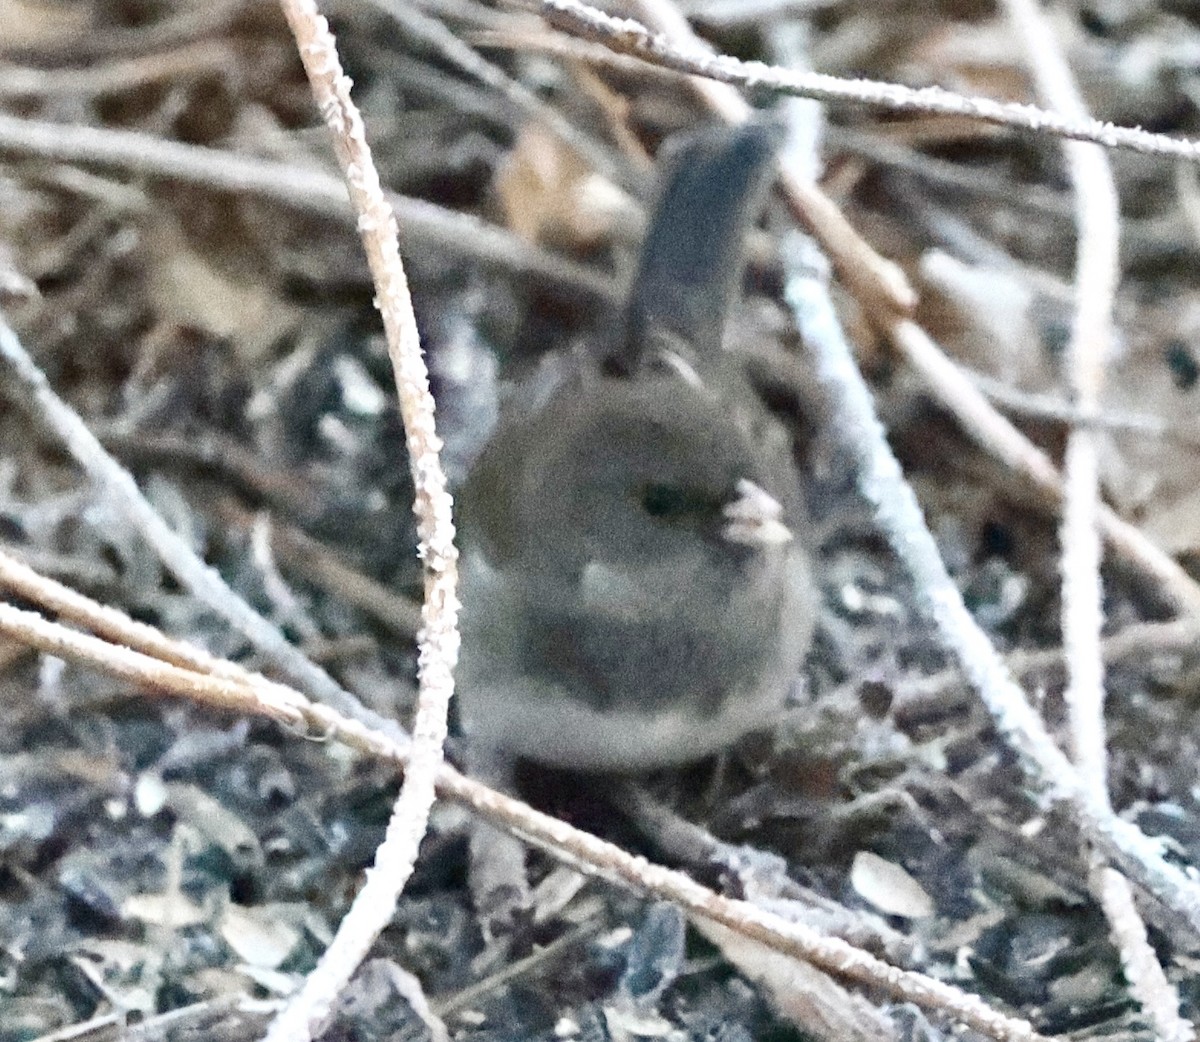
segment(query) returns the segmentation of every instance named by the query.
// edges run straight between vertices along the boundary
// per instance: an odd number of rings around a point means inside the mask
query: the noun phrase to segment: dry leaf
[[[122,904],[122,916],[169,929],[178,929],[199,924],[207,918],[204,909],[179,892],[172,893],[142,894],[131,895]]]
[[[287,920],[296,916],[296,908],[276,904],[248,907],[230,903],[226,908],[219,926],[221,936],[243,962],[256,968],[273,970],[279,967],[294,951],[301,938],[301,932]]]
[[[863,997],[849,992],[825,973],[804,962],[781,954],[708,920],[693,918],[693,924],[739,971],[764,989],[774,1007],[809,1036],[834,1042],[883,1042],[897,1037],[897,1029],[885,1014]]]
[[[618,219],[627,219],[636,206],[622,190],[591,170],[579,156],[537,123],[532,123],[523,128],[497,177],[496,186],[507,224],[519,235],[532,242],[576,249],[595,244],[610,237]]]
[[[862,898],[883,913],[910,919],[926,918],[934,914],[934,903],[922,886],[900,866],[868,851],[860,851],[855,857],[850,876],[851,885]]]

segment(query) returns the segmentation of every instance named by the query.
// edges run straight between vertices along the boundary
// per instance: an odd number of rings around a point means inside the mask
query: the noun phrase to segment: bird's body
[[[740,245],[770,159],[769,143],[760,135],[724,130],[724,137],[696,137],[677,152],[645,247],[637,291],[611,351],[549,362],[520,408],[504,416],[461,490],[463,641],[458,677],[463,722],[471,742],[546,763],[587,770],[635,770],[693,761],[770,722],[796,677],[811,638],[814,602],[802,540],[803,508],[789,437],[719,350],[724,312],[740,268]],[[706,212],[706,201],[738,213]],[[691,262],[670,261],[673,250],[687,253]],[[715,250],[707,263],[696,264],[696,254]],[[708,230],[686,225],[689,212]]]

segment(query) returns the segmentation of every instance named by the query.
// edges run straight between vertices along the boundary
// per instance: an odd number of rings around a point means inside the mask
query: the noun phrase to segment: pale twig
[[[1098,865],[1093,868],[1091,883],[1109,923],[1111,933],[1120,953],[1122,967],[1132,991],[1155,1030],[1155,1038],[1161,1042],[1191,1042],[1196,1036],[1194,1026],[1180,1015],[1180,994],[1166,976],[1157,954],[1149,941],[1145,924],[1137,909],[1129,882],[1122,874],[1107,866]]]
[[[899,1001],[907,1001],[960,1022],[1001,1041],[1036,1042],[1041,1038],[1027,1022],[1000,1014],[974,996],[915,972],[900,970],[839,939],[750,904],[718,895],[679,872],[662,868],[487,787],[443,764],[436,775],[438,792],[577,869],[627,887],[641,895],[674,902],[687,911],[713,920],[778,952],[806,961],[836,976],[871,986]],[[410,746],[279,685],[266,685],[276,692],[288,720],[295,709],[301,729],[342,743],[369,756],[407,767]],[[227,681],[211,686],[196,681],[216,679],[194,671],[174,668],[127,649],[115,649],[135,658],[137,679],[161,693],[217,705],[247,714],[264,712],[258,677],[247,682]],[[106,672],[124,676],[125,664],[111,653],[114,646],[97,638],[77,639],[83,636],[31,613],[0,604],[0,633],[12,636]]]
[[[1180,917],[1193,933],[1200,933],[1200,885],[1163,859],[1161,845],[1113,814],[1105,801],[1096,799],[1058,747],[1006,669],[998,653],[967,610],[938,553],[911,488],[905,482],[873,408],[869,392],[854,363],[823,281],[811,268],[823,265],[810,242],[792,241],[787,256],[788,276],[785,294],[838,420],[831,428],[857,470],[860,490],[874,509],[877,522],[909,572],[922,611],[935,623],[939,636],[979,694],[1006,746],[1013,750],[1035,793],[1043,802],[1067,807],[1084,836]]]
[[[420,608],[414,601],[366,575],[347,564],[326,546],[296,528],[276,522],[271,528],[271,539],[276,553],[288,569],[297,573],[307,581],[323,589],[343,603],[352,605],[373,618],[401,638],[411,640],[416,636],[420,625]]]
[[[1156,655],[1178,655],[1187,651],[1195,651],[1200,644],[1200,621],[1190,617],[1168,622],[1134,623],[1101,641],[1101,652],[1106,664],[1137,658],[1150,658]],[[973,698],[964,688],[964,677],[959,669],[948,669],[932,675],[897,681],[892,711],[894,718],[904,727],[928,718],[966,708]],[[1063,648],[1012,651],[1004,656],[1005,665],[1016,677],[1024,679],[1051,672],[1060,674],[1065,665]]]
[[[969,378],[992,403],[1008,412],[1030,419],[1050,421],[1073,427],[1089,427],[1097,431],[1126,432],[1146,438],[1176,441],[1200,449],[1200,439],[1195,431],[1182,430],[1160,418],[1149,414],[1113,411],[1106,409],[1102,411],[1093,410],[1091,416],[1061,396],[1022,390],[992,376],[964,367]]]
[[[28,565],[0,549],[0,588],[110,640],[173,665],[227,679],[247,683],[255,680],[255,675],[237,665],[165,636],[157,628],[134,620],[118,609],[99,603],[56,581],[41,575]]]
[[[1099,447],[1096,429],[1076,426],[1070,430],[1064,460],[1064,505],[1060,531],[1063,588],[1063,643],[1068,676],[1065,692],[1072,757],[1083,784],[1092,790],[1094,800],[1112,809],[1108,792],[1104,677],[1102,653],[1103,595],[1100,573],[1102,548],[1099,526]],[[1120,216],[1116,185],[1105,151],[1096,145],[1068,141],[1063,147],[1074,196],[1077,229],[1074,318],[1067,353],[1068,374],[1075,406],[1086,416],[1097,415],[1113,338],[1113,312],[1119,275]],[[1084,851],[1090,885],[1106,915],[1131,991],[1163,1040],[1186,1042],[1196,1037],[1193,1027],[1180,1016],[1178,995],[1149,944],[1127,878],[1104,864],[1091,849]],[[1033,0],[1003,0],[1010,20],[1022,42],[1039,92],[1048,107],[1079,123],[1090,116],[1048,21]]]
[[[151,177],[178,179],[233,193],[258,195],[310,213],[345,221],[352,217],[344,183],[336,176],[228,151],[160,139],[143,133],[21,119],[0,112],[0,151],[80,164],[94,164]],[[596,303],[611,304],[621,298],[615,281],[571,260],[529,245],[510,232],[468,214],[452,211],[426,201],[389,193],[388,197],[404,227],[408,240],[442,248],[515,273],[533,276],[565,291]]]
[[[399,726],[368,709],[293,646],[275,626],[260,615],[225,583],[217,571],[203,562],[178,534],[172,531],[143,496],[132,476],[106,452],[79,416],[56,394],[0,311],[0,361],[26,393],[22,403],[40,419],[82,469],[98,494],[141,535],[183,587],[252,643],[282,671],[343,712],[361,718],[404,739]]]
[[[228,42],[212,40],[196,40],[171,49],[145,53],[104,63],[97,62],[85,67],[53,70],[0,64],[0,96],[35,96],[39,97],[86,96],[133,89],[167,79],[173,80],[228,71],[234,68],[237,58]]]
[[[522,6],[539,12],[550,25],[662,67],[724,83],[829,102],[840,101],[893,111],[966,117],[1019,130],[1048,134],[1151,154],[1200,161],[1200,143],[1093,120],[1076,121],[1031,105],[998,102],[977,96],[964,96],[939,87],[909,88],[897,84],[860,79],[850,80],[813,72],[804,73],[712,53],[695,47],[683,48],[636,21],[613,17],[577,0],[522,0]]]
[[[395,215],[385,198],[367,142],[361,116],[350,95],[350,82],[341,67],[333,36],[312,0],[281,0],[318,108],[331,132],[333,145],[349,192],[375,288],[398,393],[415,496],[419,556],[426,582],[418,660],[419,690],[406,775],[372,869],[320,961],[267,1031],[267,1042],[306,1042],[316,1034],[335,1000],[390,919],[414,867],[436,795],[435,779],[444,762],[444,746],[459,644],[456,553],[451,503],[438,453],[441,446],[434,424],[434,405],[400,252]]]
[[[203,702],[214,707],[261,714],[293,726],[302,726],[304,718],[291,699],[278,698],[277,692],[285,689],[260,687],[169,664],[158,659],[111,643],[101,638],[76,632],[33,613],[0,601],[0,633],[50,655],[80,659],[91,662],[108,674],[155,691],[166,691]]]
[[[1100,649],[1103,615],[1100,562],[1098,445],[1095,431],[1081,426],[1069,432],[1063,472],[1064,501],[1060,532],[1063,581],[1063,641],[1068,667],[1067,698],[1073,759],[1085,783],[1107,801],[1107,762],[1103,715],[1103,665]],[[1064,151],[1073,192],[1078,239],[1076,247],[1074,316],[1067,351],[1068,376],[1074,404],[1087,417],[1099,412],[1107,358],[1112,348],[1114,300],[1119,276],[1119,208],[1116,187],[1104,150],[1092,144],[1065,142]],[[1079,123],[1090,117],[1047,21],[1032,0],[1003,0],[1008,17],[1021,40],[1040,94],[1048,107]]]

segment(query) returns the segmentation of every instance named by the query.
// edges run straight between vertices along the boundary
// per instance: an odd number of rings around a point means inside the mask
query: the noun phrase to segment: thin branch
[[[134,620],[118,609],[101,604],[42,574],[0,549],[0,587],[21,598],[110,640],[172,665],[239,682],[252,682],[259,678],[240,666],[168,637],[155,627]]]
[[[1060,536],[1062,558],[1064,647],[1068,665],[1067,699],[1073,758],[1084,782],[1107,801],[1107,761],[1103,714],[1104,690],[1103,663],[1100,651],[1103,612],[1100,576],[1101,544],[1099,528],[1099,461],[1095,430],[1081,427],[1070,430],[1064,463],[1064,502]],[[1120,221],[1116,185],[1104,150],[1094,145],[1066,141],[1064,151],[1073,192],[1078,233],[1075,270],[1075,308],[1066,357],[1074,405],[1086,416],[1098,414],[1107,358],[1113,342],[1113,311],[1119,274]],[[1032,0],[1003,0],[1008,16],[1026,51],[1039,92],[1048,107],[1079,123],[1090,118],[1048,23]]]
[[[1200,625],[1196,619],[1190,617],[1169,622],[1137,623],[1127,626],[1101,642],[1101,652],[1106,664],[1137,658],[1149,658],[1155,655],[1178,655],[1187,651],[1194,652],[1200,643]],[[965,688],[965,681],[960,670],[952,668],[928,676],[898,681],[892,714],[900,726],[910,726],[932,715],[940,715],[967,708],[973,697]],[[1012,651],[1004,656],[1005,666],[1018,678],[1024,679],[1047,673],[1061,674],[1066,663],[1062,647],[1041,649]]]
[[[522,5],[541,14],[550,25],[659,66],[737,86],[815,99],[823,102],[844,101],[891,111],[960,116],[1017,129],[1047,134],[1150,154],[1200,161],[1200,143],[1095,120],[1073,120],[1031,105],[998,102],[976,96],[965,96],[937,87],[914,89],[890,83],[862,79],[850,80],[813,72],[804,73],[676,45],[634,20],[613,17],[577,0],[522,0]]]
[[[891,342],[920,375],[935,399],[957,419],[969,436],[1012,471],[1026,480],[1049,511],[1061,511],[1063,499],[1062,477],[1049,457],[1000,414],[966,375],[914,321],[904,319],[885,329]],[[1179,610],[1200,617],[1200,587],[1175,560],[1152,543],[1141,531],[1115,514],[1110,508],[1100,506],[1099,526],[1112,551],[1133,569],[1150,579]]]
[[[50,655],[80,659],[91,663],[109,674],[154,691],[166,691],[219,708],[264,715],[293,726],[303,726],[304,716],[293,700],[280,698],[276,693],[284,688],[270,690],[172,665],[147,655],[108,642],[101,638],[76,632],[31,612],[0,601],[0,633]]]
[[[442,444],[435,431],[433,402],[399,247],[395,215],[385,198],[367,142],[361,116],[350,96],[350,81],[341,68],[334,38],[313,0],[281,0],[318,108],[332,133],[333,145],[350,195],[376,291],[398,392],[415,497],[419,557],[424,567],[425,591],[418,659],[419,690],[407,771],[373,867],[316,968],[267,1031],[267,1042],[306,1042],[316,1034],[338,995],[391,918],[403,888],[411,876],[436,796],[435,779],[443,763],[453,676],[459,648],[456,550],[451,500],[438,454]]]
[[[352,218],[344,183],[337,176],[227,151],[160,139],[143,133],[21,119],[0,113],[0,151],[79,164],[97,165],[153,177],[178,179],[237,194],[250,193],[308,212],[344,221]],[[612,304],[620,297],[615,281],[575,262],[529,245],[508,231],[468,214],[448,210],[427,201],[389,193],[388,198],[405,228],[407,239],[452,251],[518,274],[527,274],[594,303]]]
[[[1123,971],[1137,1000],[1155,1028],[1155,1038],[1161,1042],[1191,1042],[1196,1036],[1194,1027],[1180,1015],[1180,999],[1178,991],[1167,979],[1156,952],[1149,942],[1146,927],[1136,907],[1128,880],[1117,871],[1106,866],[1096,866],[1091,874],[1090,883],[1101,904],[1120,954]]]
[[[354,606],[387,628],[398,637],[411,641],[417,634],[420,624],[420,608],[414,601],[348,565],[331,550],[299,529],[282,523],[271,525],[271,540],[276,552],[289,568],[307,581],[323,589],[340,602]]]
[[[104,63],[96,62],[84,67],[52,70],[39,67],[26,67],[0,64],[0,97],[38,97],[89,96],[133,89],[165,80],[192,77],[230,70],[238,59],[231,47],[224,41],[202,39],[185,43],[170,49],[151,51]]]

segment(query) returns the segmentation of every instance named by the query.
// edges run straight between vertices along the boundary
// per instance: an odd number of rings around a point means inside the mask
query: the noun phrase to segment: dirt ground
[[[154,509],[229,585],[375,712],[408,723],[416,692],[415,616],[422,591],[402,426],[371,283],[328,139],[279,8],[255,1],[0,0],[0,308],[47,380],[134,478]],[[878,531],[816,383],[756,350],[795,351],[776,245],[790,219],[777,199],[756,241],[729,339],[797,440],[823,607],[817,638],[786,717],[716,760],[627,782],[521,768],[520,792],[537,806],[737,897],[770,892],[776,906],[885,960],[954,984],[1050,1036],[1151,1039],[1156,1032],[1128,985],[1070,813],[1045,808],[921,612],[907,572]],[[379,845],[401,780],[392,767],[273,722],[192,704],[0,637],[0,1040],[254,1039],[329,943]],[[460,481],[510,385],[540,359],[602,331],[629,275],[654,185],[653,156],[672,132],[715,118],[681,76],[564,51],[536,15],[470,0],[340,0],[327,8],[385,187],[398,194],[402,250],[431,375],[450,482]],[[945,1015],[821,975],[766,979],[765,959],[693,929],[676,908],[570,872],[544,851],[528,855],[535,911],[507,929],[481,924],[467,883],[468,812],[440,802],[397,913],[344,993],[322,1040],[435,1038],[438,1017],[456,1039],[945,1038],[956,1030]],[[824,108],[817,153],[822,187],[869,244],[902,269],[920,297],[913,316],[1007,418],[1059,463],[1074,418],[1065,370],[1074,296],[1075,206],[1059,139],[970,120],[840,102]],[[1200,280],[1200,182],[1194,165],[1109,149],[1121,210],[1121,282],[1097,437],[1101,485],[1111,508],[1194,575],[1200,562]],[[1029,485],[975,441],[883,334],[854,289],[835,279],[833,295],[891,440],[966,605],[1015,670],[1054,735],[1066,745],[1058,517]],[[210,653],[277,675],[276,667],[183,584],[64,448],[27,381],[0,374],[0,552]],[[1019,39],[997,6],[982,0],[687,0],[694,27],[723,54],[1017,102],[1036,100]],[[1108,781],[1113,806],[1184,865],[1200,865],[1198,631],[1176,625],[1170,593],[1114,552],[1104,560]],[[1055,0],[1045,11],[1095,118],[1179,136],[1200,136],[1200,8],[1180,0]],[[1139,906],[1185,1022],[1197,1016],[1200,943],[1160,901],[1138,889]],[[555,111],[590,147],[572,152],[528,100]],[[467,70],[447,38],[489,63],[485,76]],[[786,107],[761,87],[747,95],[759,107]],[[414,977],[433,1015],[413,1013]]]

